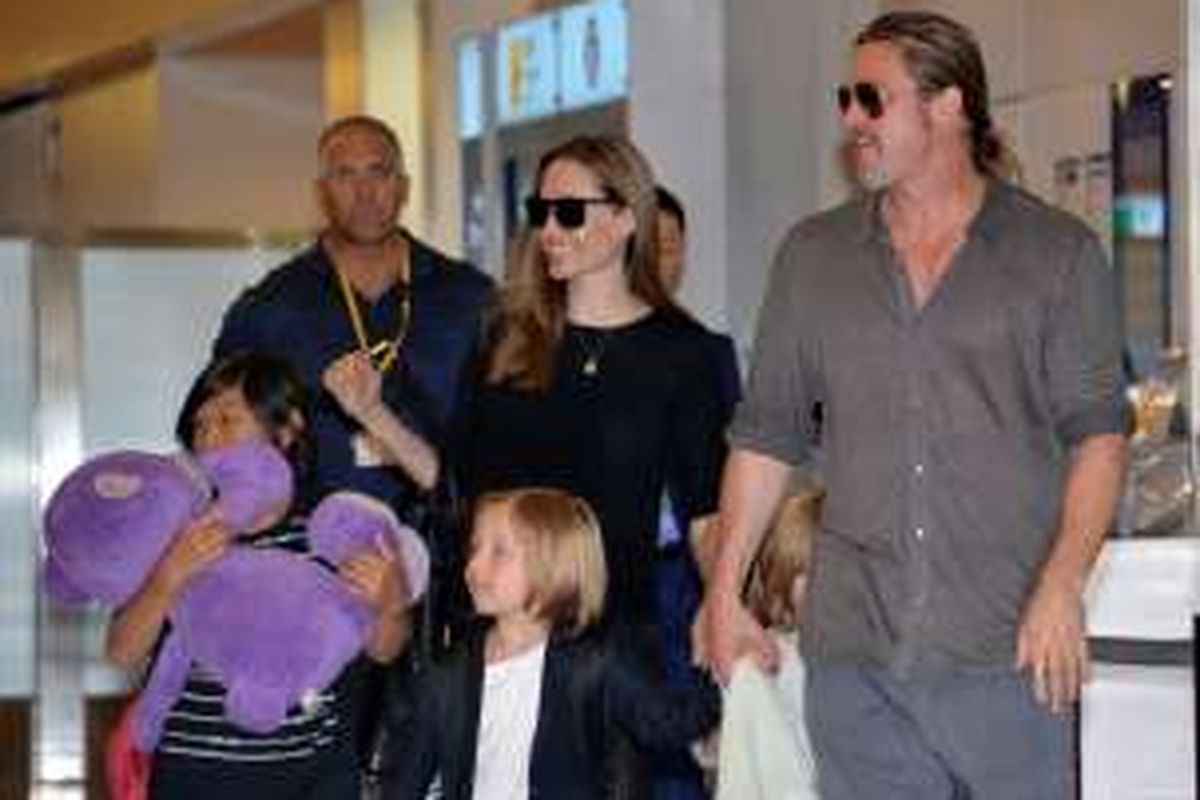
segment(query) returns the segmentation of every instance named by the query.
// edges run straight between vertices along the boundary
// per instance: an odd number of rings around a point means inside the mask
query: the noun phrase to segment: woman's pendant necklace
[[[580,369],[583,375],[590,378],[594,377],[600,373],[602,361],[609,341],[609,333],[604,331],[591,334],[580,331],[580,344],[584,357]]]

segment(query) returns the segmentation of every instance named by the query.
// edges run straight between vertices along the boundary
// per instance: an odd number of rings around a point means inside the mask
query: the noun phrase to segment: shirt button
[[[914,532],[917,539],[919,540],[923,540],[925,535],[925,529],[922,527],[917,527]]]
[[[925,468],[922,463],[916,463],[913,468],[916,475],[920,476],[924,474]]]

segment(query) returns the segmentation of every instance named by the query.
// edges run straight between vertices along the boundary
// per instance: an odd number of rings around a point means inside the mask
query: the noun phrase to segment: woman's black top
[[[651,586],[662,499],[666,490],[676,513],[685,521],[714,511],[724,451],[723,434],[724,417],[718,379],[709,350],[707,330],[679,311],[658,309],[629,324],[609,329],[568,325],[557,357],[554,381],[545,392],[526,391],[503,385],[479,385],[469,416],[460,432],[459,461],[467,494],[526,486],[545,486],[568,489],[589,501],[602,524],[609,575],[608,617],[633,622],[648,620],[653,612]]]

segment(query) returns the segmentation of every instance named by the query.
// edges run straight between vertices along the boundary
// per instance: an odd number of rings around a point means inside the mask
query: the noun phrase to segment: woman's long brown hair
[[[526,229],[514,246],[500,300],[495,337],[488,354],[485,379],[488,383],[506,383],[522,389],[545,390],[553,379],[555,361],[565,328],[566,285],[549,277],[546,261],[534,230]],[[539,189],[548,167],[559,160],[571,161],[589,170],[600,184],[600,189],[622,206],[632,211],[636,227],[626,246],[624,268],[631,292],[653,308],[674,306],[661,282],[656,227],[655,178],[645,158],[627,138],[611,136],[578,136],[548,151],[539,162],[534,185]]]

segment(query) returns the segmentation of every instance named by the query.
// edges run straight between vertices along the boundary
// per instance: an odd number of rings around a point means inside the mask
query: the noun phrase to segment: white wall
[[[832,95],[833,87],[844,74],[853,32],[874,12],[874,3],[861,0],[821,0],[802,4],[787,0],[758,0],[731,5],[727,30],[728,142],[727,156],[728,240],[726,272],[729,324],[742,346],[750,345],[771,262],[780,239],[794,221],[843,199],[846,187],[838,168],[837,145],[840,137]]]
[[[81,253],[80,283],[83,449],[87,455],[114,448],[137,448],[159,451],[174,449],[174,420],[193,378],[207,362],[224,311],[239,292],[260,278],[268,268],[285,260],[287,252],[274,249],[187,247],[89,247]]]
[[[650,159],[659,179],[679,195],[689,219],[687,269],[681,291],[684,304],[716,327],[727,329],[728,288],[726,267],[729,244],[729,179],[726,154],[729,95],[726,79],[725,31],[729,23],[724,4],[704,0],[672,0],[669,4],[653,0],[633,0],[631,7],[631,59],[630,134]]]

